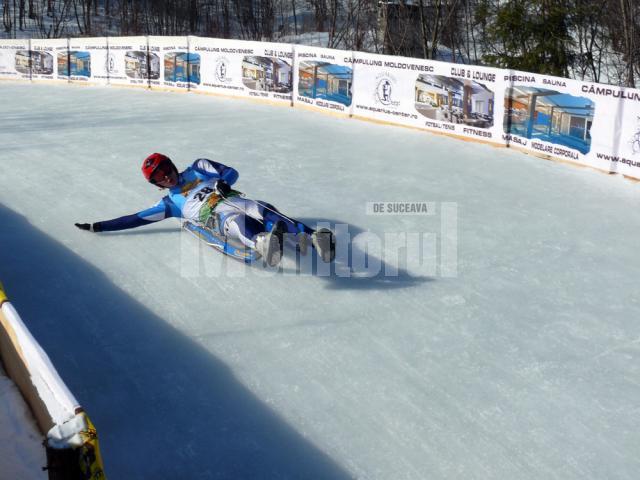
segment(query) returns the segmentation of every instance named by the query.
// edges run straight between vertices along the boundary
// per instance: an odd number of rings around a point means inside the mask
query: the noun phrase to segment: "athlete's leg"
[[[238,240],[244,245],[250,248],[255,249],[256,246],[255,239],[258,234],[264,231],[264,225],[259,221],[253,218],[238,212],[226,216],[222,222],[222,230],[227,237]]]
[[[266,202],[239,197],[231,197],[215,209],[217,211],[234,209],[237,211],[261,221],[265,224],[265,230],[270,231],[273,225],[278,221],[284,222],[288,233],[295,233],[303,232],[310,235],[315,231],[303,223],[293,218],[282,215],[276,207]]]
[[[315,231],[295,218],[284,216],[274,205],[261,201],[256,202],[261,210],[262,216],[267,226],[280,220],[284,222],[287,228],[287,232],[295,234],[300,233],[305,233],[310,235]]]
[[[244,245],[251,248],[255,248],[255,236],[259,233],[265,231],[263,221],[247,214],[247,206],[242,202],[236,201],[243,199],[233,198],[219,203],[216,207],[213,213],[219,233],[239,241]]]

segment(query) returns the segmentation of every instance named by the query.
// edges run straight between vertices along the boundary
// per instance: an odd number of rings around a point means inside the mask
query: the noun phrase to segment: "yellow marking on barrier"
[[[106,476],[104,472],[104,466],[99,446],[97,431],[86,413],[82,413],[87,425],[87,430],[80,433],[84,444],[80,447],[81,451],[79,457],[81,471],[86,479],[106,480]]]
[[[26,365],[26,360],[23,353],[19,343],[15,332],[7,317],[2,309],[5,304],[10,305],[9,301],[3,286],[2,282],[0,282],[0,324],[1,328],[5,331],[7,335],[14,347],[23,364]]]

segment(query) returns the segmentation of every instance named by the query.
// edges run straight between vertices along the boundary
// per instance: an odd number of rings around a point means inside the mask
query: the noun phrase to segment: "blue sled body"
[[[229,242],[226,238],[219,235],[201,224],[185,221],[182,226],[186,230],[193,234],[201,240],[223,253],[246,263],[251,263],[260,258],[260,255],[255,251],[244,246]]]

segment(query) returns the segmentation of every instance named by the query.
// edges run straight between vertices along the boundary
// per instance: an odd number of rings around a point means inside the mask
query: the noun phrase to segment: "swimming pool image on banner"
[[[110,59],[106,37],[87,37],[89,38],[69,39],[69,44],[68,53],[70,54],[69,65],[62,65],[68,61],[60,50],[58,53],[57,61],[58,65],[58,78],[63,78],[67,76],[71,82],[79,82],[87,84],[107,84],[109,80],[109,63]],[[71,71],[68,72],[69,66]]]
[[[352,93],[351,88],[353,80],[353,71],[351,67],[322,61],[304,61],[299,63],[298,74],[298,95],[309,98],[327,100],[345,105],[350,106],[352,102]]]
[[[244,56],[242,63],[242,81],[245,87],[253,90],[291,94],[293,88],[293,73],[290,59],[281,59],[273,57],[253,56]]]
[[[199,54],[190,53],[188,38],[187,36],[148,36],[148,50],[151,55],[155,55],[159,58],[158,69],[158,77],[149,79],[149,86],[153,89],[185,91],[189,89],[189,85],[197,86],[200,82],[200,58]]]
[[[439,75],[422,74],[417,77],[415,84],[415,109],[426,118],[457,124],[462,124],[477,128],[491,128],[494,123],[494,106],[495,96],[494,92],[481,83],[471,80]]]
[[[58,76],[72,76],[91,77],[91,56],[89,52],[83,51],[69,51],[68,54],[65,52],[59,52],[57,57],[58,71]]]
[[[200,54],[185,52],[172,52],[164,54],[164,78],[165,82],[188,82],[196,84],[201,84],[200,69]]]
[[[572,148],[586,155],[591,149],[591,132],[595,111],[595,103],[588,98],[576,96],[554,90],[538,87],[519,85],[513,85],[505,91],[505,106],[503,122],[503,127],[506,134],[516,135],[529,139],[535,139]]]

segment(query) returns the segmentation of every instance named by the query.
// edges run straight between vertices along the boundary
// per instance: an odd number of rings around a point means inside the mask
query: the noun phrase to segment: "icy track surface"
[[[13,302],[97,426],[109,479],[563,479],[636,479],[640,468],[640,308],[639,293],[640,186],[624,179],[503,150],[414,131],[328,117],[310,112],[213,97],[107,88],[5,84],[0,84],[2,112],[0,175],[0,273]],[[140,176],[141,160],[154,150],[169,154],[182,168],[202,156],[235,166],[241,173],[237,187],[252,197],[270,201],[294,217],[348,224],[349,233],[424,232],[435,235],[438,256],[444,244],[457,249],[457,260],[449,255],[426,275],[415,252],[408,252],[397,277],[347,278],[314,274],[292,275],[293,259],[284,262],[289,274],[270,275],[257,269],[221,262],[218,252],[202,248],[172,220],[128,232],[98,235],[77,231],[72,223],[108,219],[148,207],[163,195]],[[432,201],[436,212],[430,216],[367,216],[367,201]],[[457,227],[442,234],[442,204],[457,205]],[[341,260],[335,268],[348,271],[350,260]]]

